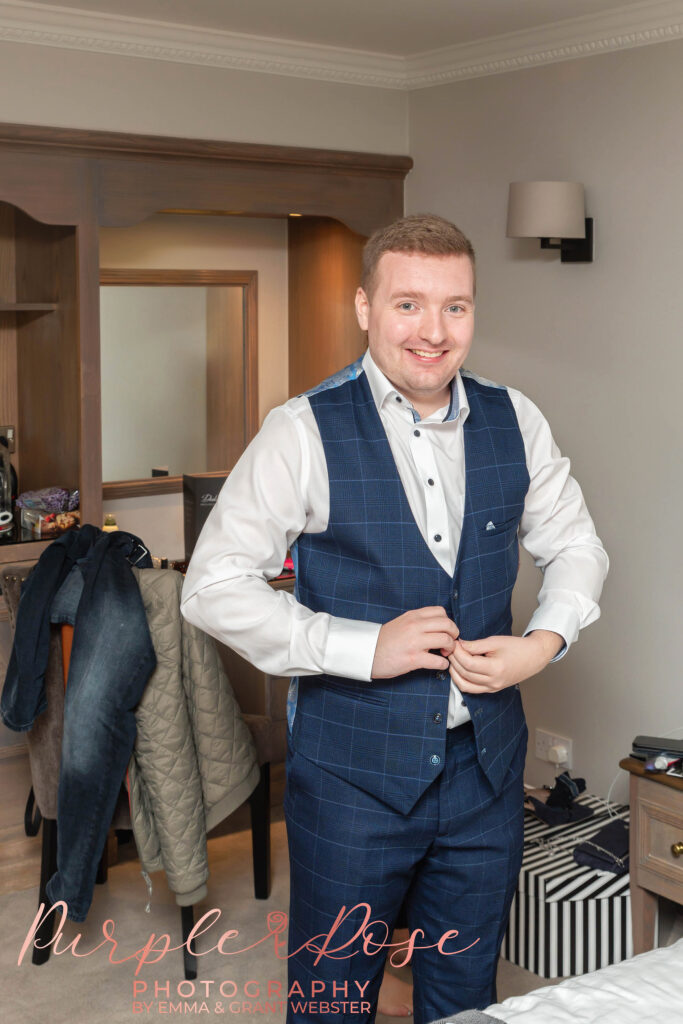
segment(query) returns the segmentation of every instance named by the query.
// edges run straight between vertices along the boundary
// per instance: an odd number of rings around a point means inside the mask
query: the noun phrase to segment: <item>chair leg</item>
[[[259,783],[249,798],[251,815],[253,867],[254,875],[254,893],[256,899],[267,899],[269,895],[271,871],[270,866],[271,855],[270,844],[270,765],[267,763],[261,766]]]
[[[44,818],[42,824],[43,833],[42,842],[41,870],[39,892],[39,905],[43,903],[48,910],[51,904],[46,892],[47,883],[57,869],[57,820]],[[54,915],[50,914],[41,924],[36,933],[34,942],[45,948],[36,948],[35,943],[32,954],[32,963],[36,965],[44,964],[49,960],[51,948],[48,944],[53,937],[54,923]]]
[[[99,862],[95,879],[96,884],[105,884],[108,879],[109,853],[108,846],[108,837],[106,838],[101,858]]]
[[[183,940],[183,951],[184,975],[186,980],[195,980],[197,976],[197,960],[196,955],[188,950],[187,945],[187,941],[194,924],[194,909],[192,905],[189,906],[181,906],[181,925]]]
[[[26,836],[31,837],[37,836],[39,831],[42,820],[42,815],[35,801],[35,797],[33,787],[31,787],[29,793],[25,810],[24,819],[24,827]]]

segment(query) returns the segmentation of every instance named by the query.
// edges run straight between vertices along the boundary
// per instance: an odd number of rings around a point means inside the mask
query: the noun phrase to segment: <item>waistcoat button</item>
[[[433,721],[438,724],[441,723],[443,717],[441,713],[440,712],[436,712],[433,716]]]
[[[442,671],[439,671],[435,674],[437,675],[437,679],[442,680],[446,679],[446,672]]]
[[[435,754],[433,754],[430,759],[432,765],[436,766],[440,764],[441,759],[439,755]]]
[[[455,599],[457,600],[459,596],[459,592],[457,589],[453,591],[453,599]]]

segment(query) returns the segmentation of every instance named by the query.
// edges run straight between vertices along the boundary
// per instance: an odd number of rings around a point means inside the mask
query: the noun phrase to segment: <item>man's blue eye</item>
[[[405,301],[407,302],[405,302],[400,303],[399,309],[400,308],[404,310],[410,310],[410,309],[414,308],[414,306],[412,302]]]

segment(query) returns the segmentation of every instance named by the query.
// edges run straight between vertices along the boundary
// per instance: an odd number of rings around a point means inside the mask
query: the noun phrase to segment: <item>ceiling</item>
[[[0,0],[0,42],[12,42],[248,71],[394,89],[416,89],[472,77],[494,74],[683,38],[683,0],[640,0],[631,4],[618,0],[64,0],[58,5],[46,0]]]
[[[620,0],[283,0],[116,0],[63,0],[57,5],[47,0],[32,0],[47,7],[59,7],[236,33],[406,57],[447,46],[481,40],[493,36],[633,6]]]

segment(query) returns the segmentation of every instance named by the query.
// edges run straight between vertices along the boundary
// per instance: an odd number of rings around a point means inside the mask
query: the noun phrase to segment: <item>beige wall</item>
[[[407,153],[406,94],[399,91],[247,72],[15,43],[0,43],[0,121],[148,134],[389,153]]]
[[[575,773],[586,777],[590,789],[605,796],[635,733],[683,733],[683,689],[680,672],[682,445],[680,405],[683,352],[681,344],[683,247],[681,96],[683,92],[683,42],[673,42],[416,92],[410,96],[410,149],[416,165],[407,182],[407,210],[430,209],[455,219],[472,238],[480,260],[476,343],[469,365],[487,376],[524,389],[548,415],[561,448],[569,455],[613,564],[604,595],[602,619],[587,630],[569,656],[523,688],[530,726],[548,727],[573,738]],[[596,256],[594,265],[561,265],[555,255],[541,253],[535,241],[504,238],[508,181],[545,178],[583,181],[587,190],[587,212],[596,219]],[[538,581],[534,568],[525,565],[515,606],[520,630],[534,604]],[[532,757],[527,765],[532,781],[550,781],[554,772]],[[622,780],[615,791],[623,799],[627,790]]]

